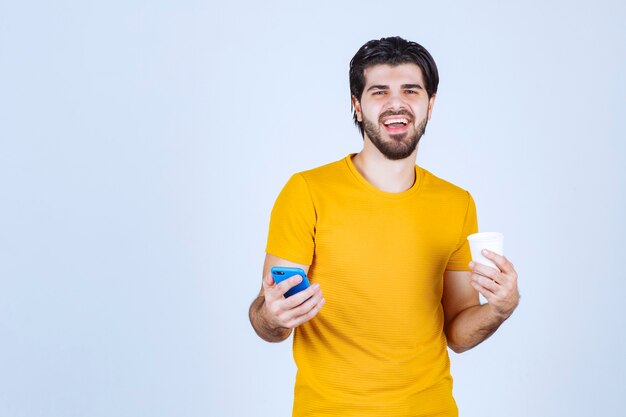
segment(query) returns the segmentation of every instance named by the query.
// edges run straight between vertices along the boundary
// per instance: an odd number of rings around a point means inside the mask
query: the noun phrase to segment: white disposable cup
[[[498,269],[498,268],[493,262],[482,255],[482,250],[486,249],[501,255],[503,255],[503,234],[498,232],[484,232],[480,233],[476,233],[468,236],[467,238],[469,242],[473,262],[478,263]]]

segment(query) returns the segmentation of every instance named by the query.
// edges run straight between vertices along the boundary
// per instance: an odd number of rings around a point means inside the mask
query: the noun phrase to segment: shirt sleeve
[[[468,193],[468,204],[462,229],[460,237],[456,247],[449,259],[445,270],[458,270],[463,271],[470,270],[468,263],[471,261],[471,254],[467,237],[468,235],[478,232],[478,224],[475,203],[470,193]]]
[[[315,246],[315,233],[316,215],[310,191],[304,177],[300,174],[296,174],[291,177],[278,196],[272,209],[266,249],[267,253],[299,264],[308,265],[312,263]]]

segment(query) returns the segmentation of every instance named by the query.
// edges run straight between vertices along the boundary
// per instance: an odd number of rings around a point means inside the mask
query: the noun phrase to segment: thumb
[[[263,286],[267,288],[272,286],[276,283],[275,282],[271,273],[271,272],[268,271],[263,277]]]

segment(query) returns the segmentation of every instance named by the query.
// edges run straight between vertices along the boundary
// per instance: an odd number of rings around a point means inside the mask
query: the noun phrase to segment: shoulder
[[[329,187],[336,186],[345,182],[348,177],[349,171],[345,158],[311,169],[294,173],[289,182],[295,181],[307,186],[310,191],[317,190],[323,190]]]
[[[429,171],[423,168],[418,166],[418,170],[421,172],[422,182],[422,193],[428,194],[449,200],[456,201],[460,203],[468,204],[472,198],[470,192],[459,186],[441,178],[435,175]]]
[[[346,166],[346,162],[344,157],[342,159],[311,169],[299,172],[294,174],[301,177],[308,182],[322,182],[330,180],[335,179],[340,176],[345,172]]]
[[[345,177],[345,167],[346,163],[345,158],[340,160],[323,165],[315,168],[294,173],[289,179],[282,190],[282,194],[293,195],[312,195],[329,188],[338,183],[338,179]]]

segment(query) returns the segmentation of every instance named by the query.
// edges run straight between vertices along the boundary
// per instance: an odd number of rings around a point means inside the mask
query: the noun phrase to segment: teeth
[[[396,119],[390,119],[385,121],[383,125],[387,125],[395,123],[399,123],[408,124],[408,120],[404,118],[400,118]]]

